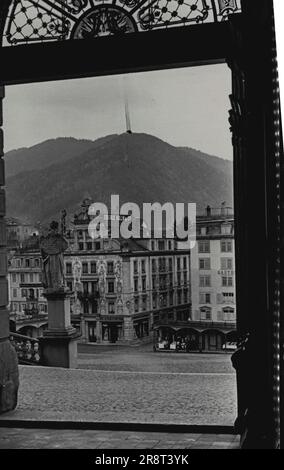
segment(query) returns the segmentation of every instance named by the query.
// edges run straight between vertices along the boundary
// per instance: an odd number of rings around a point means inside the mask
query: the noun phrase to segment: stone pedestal
[[[70,301],[71,292],[63,289],[59,291],[46,290],[44,294],[48,302],[48,329],[44,331],[43,337],[40,339],[42,361],[43,365],[56,367],[73,368],[77,368],[77,341],[80,336],[76,330],[71,324]]]
[[[4,412],[10,411],[16,408],[17,404],[17,400],[19,384],[19,379],[18,364],[17,355],[15,350],[8,339],[4,339],[0,338],[0,414]]]

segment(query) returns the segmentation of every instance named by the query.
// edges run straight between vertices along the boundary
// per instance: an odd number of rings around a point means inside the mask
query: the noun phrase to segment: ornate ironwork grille
[[[240,0],[13,0],[10,6],[3,39],[3,46],[26,43],[75,39],[89,39],[103,36],[147,31],[155,29],[190,25],[195,24],[225,21],[230,14],[241,12]]]

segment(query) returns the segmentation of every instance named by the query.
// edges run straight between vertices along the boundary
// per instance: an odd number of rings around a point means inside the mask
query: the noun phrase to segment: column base
[[[0,414],[6,412],[10,411],[16,408],[17,404],[19,383],[19,379],[18,362],[17,355],[15,350],[11,344],[9,339],[5,339],[0,341]]]
[[[41,361],[43,366],[70,368],[77,368],[77,341],[80,336],[77,332],[76,329],[71,327],[71,328],[63,330],[46,330],[43,337],[40,339],[41,355]]]

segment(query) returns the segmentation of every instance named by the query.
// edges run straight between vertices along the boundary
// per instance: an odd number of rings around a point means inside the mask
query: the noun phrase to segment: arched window
[[[224,307],[223,309],[223,313],[224,321],[231,321],[235,319],[235,312],[234,308],[230,307]]]

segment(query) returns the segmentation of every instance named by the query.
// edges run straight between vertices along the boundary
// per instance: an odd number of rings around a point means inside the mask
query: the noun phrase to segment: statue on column
[[[54,221],[51,222],[48,234],[40,237],[40,247],[42,259],[43,261],[42,278],[43,287],[50,292],[55,292],[64,290],[65,286],[64,265],[63,254],[68,247],[68,242],[58,230],[59,226],[58,222]]]

